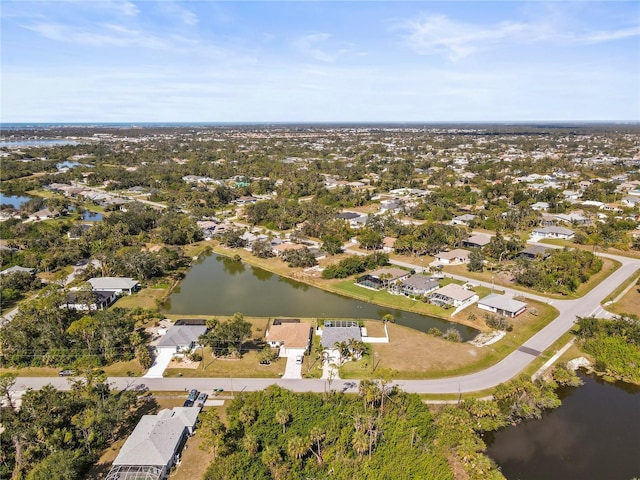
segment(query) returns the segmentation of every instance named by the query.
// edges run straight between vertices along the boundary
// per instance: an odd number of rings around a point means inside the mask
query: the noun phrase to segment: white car
[[[297,355],[296,358],[296,364],[301,365],[302,365],[303,361],[303,356],[301,355]]]

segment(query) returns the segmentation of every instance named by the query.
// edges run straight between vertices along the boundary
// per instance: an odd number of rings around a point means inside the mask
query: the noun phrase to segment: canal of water
[[[640,387],[620,382],[612,384],[593,376],[581,375],[585,384],[575,388],[566,387],[559,390],[562,407],[545,412],[542,419],[529,421],[484,435],[488,447],[487,454],[495,460],[508,480],[630,480],[635,477],[640,478]]]
[[[386,314],[392,314],[396,323],[425,332],[434,327],[444,331],[450,328],[455,328],[461,333],[463,341],[468,341],[475,337],[479,332],[475,329],[444,320],[375,305],[328,292],[222,256],[210,255],[196,262],[181,283],[174,291],[164,308],[171,314],[231,315],[237,311],[249,316],[375,319],[380,320]]]

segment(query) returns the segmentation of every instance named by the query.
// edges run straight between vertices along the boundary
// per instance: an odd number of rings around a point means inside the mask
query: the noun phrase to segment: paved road
[[[582,298],[574,300],[550,300],[540,296],[526,295],[532,297],[537,297],[552,304],[559,312],[558,317],[528,340],[518,349],[496,364],[482,371],[462,376],[439,379],[421,380],[396,380],[396,384],[406,391],[418,393],[446,393],[450,394],[470,392],[489,389],[514,377],[524,368],[573,326],[576,316],[602,315],[601,301],[606,301],[613,291],[636,271],[640,266],[640,260],[604,254],[600,256],[614,259],[620,262],[622,266]],[[292,390],[301,392],[308,391],[321,392],[331,389],[340,391],[357,392],[358,381],[334,380],[330,383],[326,380],[300,379],[243,379],[221,378],[199,379],[175,378],[110,378],[109,380],[115,389],[133,388],[137,385],[143,384],[153,390],[164,391],[180,391],[191,388],[207,391],[214,388],[222,388],[226,391],[251,391],[263,389],[272,384],[277,384]],[[39,388],[49,383],[59,388],[69,388],[69,380],[65,378],[40,378],[20,377],[16,383],[16,389]]]

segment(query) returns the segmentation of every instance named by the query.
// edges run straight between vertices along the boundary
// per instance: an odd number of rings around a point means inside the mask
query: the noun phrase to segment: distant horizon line
[[[440,121],[66,121],[10,122],[0,122],[0,130],[12,126],[132,126],[143,125],[166,126],[223,126],[227,125],[238,126],[247,125],[251,126],[258,125],[367,125],[490,125],[534,125],[538,124],[559,125],[577,124],[581,125],[598,124],[640,124],[640,120],[543,120],[498,120]]]

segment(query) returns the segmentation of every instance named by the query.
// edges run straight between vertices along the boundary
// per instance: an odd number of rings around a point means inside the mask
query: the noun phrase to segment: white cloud
[[[344,43],[336,46],[330,45],[331,35],[327,33],[316,33],[302,36],[296,39],[292,44],[295,49],[312,60],[329,63],[335,61],[341,56],[353,50],[352,47]]]
[[[442,55],[455,62],[479,51],[510,43],[556,42],[562,44],[583,44],[598,43],[623,39],[640,35],[640,27],[624,28],[608,31],[566,31],[559,25],[550,22],[503,22],[492,25],[482,25],[455,21],[444,15],[434,14],[419,20],[410,20],[394,28],[406,31],[404,40],[413,51],[421,55]]]

